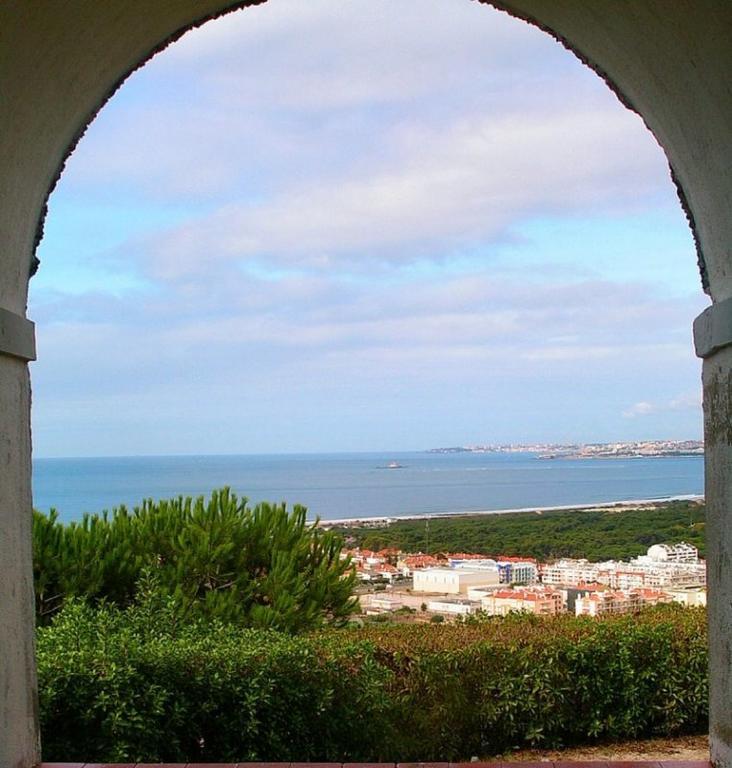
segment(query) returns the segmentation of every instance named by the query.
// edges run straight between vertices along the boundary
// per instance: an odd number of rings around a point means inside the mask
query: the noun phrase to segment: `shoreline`
[[[448,519],[472,516],[484,516],[521,513],[532,513],[541,514],[545,512],[560,511],[586,511],[605,510],[615,508],[632,508],[660,504],[664,504],[676,501],[704,501],[704,494],[683,494],[670,496],[642,499],[620,500],[582,504],[576,504],[549,506],[535,506],[519,508],[488,510],[448,512],[422,513],[394,516],[382,516],[318,520],[318,526],[322,528],[337,527],[373,527],[379,525],[388,525],[401,521],[408,521],[438,519]]]

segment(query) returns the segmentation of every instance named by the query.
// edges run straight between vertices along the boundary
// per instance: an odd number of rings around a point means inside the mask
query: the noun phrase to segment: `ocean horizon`
[[[692,456],[541,460],[536,453],[452,453],[394,452],[245,455],[190,455],[78,458],[33,458],[34,508],[46,512],[55,507],[62,521],[80,520],[84,513],[98,513],[123,505],[132,508],[147,498],[159,499],[207,494],[226,485],[253,504],[264,501],[307,506],[309,519],[333,520],[471,513],[586,505],[641,500],[658,500],[703,494],[704,457]]]

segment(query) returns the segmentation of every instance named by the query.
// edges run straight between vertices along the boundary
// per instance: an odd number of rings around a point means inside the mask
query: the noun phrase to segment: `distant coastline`
[[[619,453],[615,454],[598,454],[572,453],[542,454],[535,457],[540,460],[563,459],[581,460],[596,459],[638,459],[649,458],[653,459],[676,458],[696,458],[704,456],[704,452],[685,452],[681,451],[677,452],[668,451],[663,453],[651,454],[632,453],[624,454]]]
[[[511,444],[494,444],[432,448],[425,452],[434,454],[483,453],[534,453],[537,459],[577,459],[610,458],[620,459],[635,458],[675,458],[704,456],[704,442],[697,440],[647,440],[645,441],[624,441],[608,443],[566,444],[557,443]]]
[[[666,504],[676,501],[687,501],[704,502],[704,494],[682,494],[649,499],[619,500],[595,503],[548,506],[535,506],[519,508],[475,511],[471,510],[454,512],[413,514],[407,515],[330,519],[318,521],[318,525],[323,528],[338,527],[360,527],[381,526],[401,521],[429,520],[466,517],[526,513],[541,514],[545,512],[560,511],[583,511],[606,510],[616,508],[620,510],[654,506]]]

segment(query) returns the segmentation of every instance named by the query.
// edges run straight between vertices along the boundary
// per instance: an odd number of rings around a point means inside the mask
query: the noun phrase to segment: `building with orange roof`
[[[526,589],[498,589],[481,598],[481,609],[490,615],[501,616],[514,612],[526,612],[538,615],[555,615],[564,611],[564,600],[561,591],[549,588],[528,588]]]

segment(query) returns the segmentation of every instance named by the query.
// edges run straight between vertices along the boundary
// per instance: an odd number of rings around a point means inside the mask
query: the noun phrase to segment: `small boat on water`
[[[391,461],[387,466],[388,469],[398,469],[403,468],[403,465],[402,465],[396,461]]]

